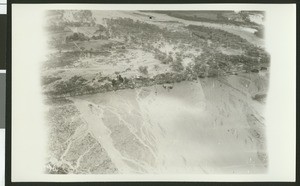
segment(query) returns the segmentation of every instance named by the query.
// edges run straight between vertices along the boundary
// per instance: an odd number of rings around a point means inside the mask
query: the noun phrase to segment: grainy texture
[[[42,79],[41,83],[47,108],[47,125],[49,133],[48,142],[48,156],[46,166],[46,174],[88,174],[137,173],[141,174],[152,173],[202,173],[206,174],[267,173],[268,157],[266,142],[264,111],[267,97],[269,77],[270,56],[264,49],[263,29],[264,13],[256,11],[129,11],[51,10],[46,13],[49,53],[41,72]]]

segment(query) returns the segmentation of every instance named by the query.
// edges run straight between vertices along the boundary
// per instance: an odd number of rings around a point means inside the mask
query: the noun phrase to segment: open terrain
[[[266,173],[268,164],[265,131],[264,110],[268,89],[270,57],[263,47],[263,38],[256,34],[263,29],[261,12],[203,11],[180,12],[176,11],[118,11],[58,10],[47,12],[49,52],[47,61],[43,62],[41,69],[42,86],[48,111],[47,116],[49,135],[49,151],[46,166],[47,173],[56,174],[69,174],[154,173],[202,173],[206,174],[233,173]]]

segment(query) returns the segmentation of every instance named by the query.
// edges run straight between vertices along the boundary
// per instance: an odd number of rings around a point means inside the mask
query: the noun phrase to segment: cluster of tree
[[[110,79],[111,82],[113,87],[117,87],[121,84],[127,84],[129,81],[129,79],[125,77],[123,77],[120,75],[118,75],[116,79]]]
[[[193,75],[195,74],[196,76],[201,77],[205,77],[206,75],[207,68],[201,63],[195,63],[195,64],[187,68],[187,72]]]
[[[214,76],[218,75],[231,74],[235,72],[236,71],[245,71],[258,72],[262,65],[268,65],[269,61],[267,54],[264,58],[263,56],[255,57],[250,56],[246,55],[230,55],[224,54],[220,52],[209,52],[207,53],[203,53],[202,55],[195,57],[195,64],[187,68],[187,71],[190,71],[190,73],[196,74],[201,77],[208,76]]]
[[[209,27],[201,26],[190,25],[186,27],[191,31],[194,36],[200,38],[200,39],[209,40],[213,43],[220,45],[220,44],[227,48],[240,49],[245,49],[248,47],[252,47],[252,44],[250,43],[246,40],[237,35],[224,31],[223,30]]]
[[[196,46],[199,41],[200,40],[195,40],[195,38],[191,37],[190,33],[185,31],[180,31],[168,30],[167,28],[163,28],[162,31],[162,37],[168,42],[172,44],[184,43],[187,44]]]
[[[66,37],[66,41],[68,42],[75,41],[89,41],[90,39],[89,37],[82,33],[73,33],[73,34]]]
[[[53,92],[49,92],[48,95],[71,95],[77,95],[100,92],[103,92],[121,89],[132,88],[143,86],[148,86],[156,84],[171,83],[194,79],[198,77],[200,78],[209,77],[215,77],[235,73],[236,67],[242,65],[241,70],[245,70],[249,72],[257,72],[261,69],[260,64],[257,60],[257,58],[253,58],[245,55],[228,55],[220,53],[214,53],[213,55],[209,54],[201,56],[195,57],[195,63],[190,65],[184,69],[181,59],[177,57],[170,65],[174,72],[170,73],[171,72],[159,74],[153,77],[146,76],[129,79],[118,74],[117,77],[112,79],[107,77],[104,79],[110,82],[100,86],[101,87],[92,87],[86,84],[87,80],[79,76],[74,76],[67,81],[61,81],[55,85],[55,89]],[[148,71],[146,66],[140,66],[139,71],[143,74],[147,75]],[[98,82],[103,80],[101,78]]]
[[[270,56],[265,50],[250,43],[246,40],[238,36],[219,29],[210,28],[202,26],[198,26],[190,25],[188,27],[196,37],[206,40],[210,40],[215,44],[221,45],[226,48],[239,49],[245,51],[245,55],[237,55],[239,56],[231,55],[229,56],[224,54],[218,53],[212,53],[208,51],[205,51],[205,53],[210,53],[212,54],[214,58],[218,58],[219,60],[223,60],[227,61],[232,60],[233,62],[234,63],[238,61],[242,61],[242,63],[247,63],[247,59],[250,63],[269,63],[270,61]]]
[[[161,29],[158,26],[139,21],[140,20],[134,21],[133,19],[127,18],[120,18],[116,19],[106,19],[106,20],[108,27],[107,29],[110,31],[111,37],[117,38],[115,37],[117,37],[125,39],[126,37],[128,40],[128,36],[133,36],[129,38],[131,41],[141,43],[145,41],[149,41],[157,40],[158,42],[159,38],[158,37],[160,34]]]
[[[190,74],[186,72],[188,71],[184,71],[179,73],[177,72],[169,72],[161,74],[159,74],[153,77],[153,79],[150,84],[152,84],[152,81],[155,84],[162,84],[169,83],[167,84],[174,83],[184,81],[189,79],[190,75]]]
[[[146,46],[148,42],[152,44],[160,41],[163,39],[171,43],[190,43],[195,42],[188,32],[170,30],[166,28],[161,28],[156,25],[151,24],[140,21],[139,20],[135,21],[129,18],[120,18],[116,19],[106,19],[107,25],[108,25],[107,30],[109,30],[110,36],[113,38],[121,38],[127,41],[141,45]]]
[[[80,76],[74,75],[76,76],[71,77],[70,79],[65,81],[61,81],[55,85],[55,92],[58,94],[64,94],[74,92],[80,91],[89,87],[85,84],[87,81],[87,80]]]
[[[84,27],[95,26],[95,23],[91,22],[85,22],[71,21],[66,21],[61,23],[66,27]]]
[[[245,70],[248,69],[248,70],[254,68],[258,67],[260,63],[257,58],[255,58],[245,55],[228,55],[220,53],[216,53],[213,57],[214,60],[220,70],[230,71],[232,69],[236,69],[237,65],[240,65],[240,63]]]
[[[98,30],[95,32],[102,32],[100,33],[105,32],[107,31],[106,27],[100,24],[97,24]]]
[[[250,57],[255,58],[261,63],[266,63],[266,64],[270,63],[270,55],[263,49],[259,47],[253,46],[252,47],[248,47],[246,51],[245,50],[245,55],[249,56]]]
[[[184,69],[184,67],[182,63],[182,58],[178,56],[176,56],[175,61],[174,59],[170,65],[173,71],[178,72],[183,71]]]
[[[190,25],[186,27],[190,32],[175,31],[171,31],[166,28],[159,28],[158,26],[145,23],[127,18],[121,18],[117,19],[107,19],[108,26],[108,30],[112,33],[112,37],[124,38],[128,41],[131,41],[138,44],[151,47],[151,44],[162,40],[162,39],[166,42],[180,44],[187,43],[191,47],[197,47],[201,42],[203,43],[209,40],[215,45],[220,45],[226,48],[239,49],[246,51],[248,56],[255,57],[264,58],[264,61],[268,61],[268,56],[264,50],[260,48],[255,46],[239,36],[222,30],[203,26]],[[154,49],[155,58],[161,61],[165,64],[171,63],[173,59],[166,54]]]
[[[148,75],[148,67],[146,66],[139,66],[139,72],[145,75]]]
[[[99,28],[94,32],[94,35],[90,38],[94,40],[103,39],[109,39],[109,32],[103,25],[99,24],[95,25]]]
[[[99,34],[100,35],[94,35],[89,39],[98,40],[100,39],[105,40],[110,38],[108,36]]]

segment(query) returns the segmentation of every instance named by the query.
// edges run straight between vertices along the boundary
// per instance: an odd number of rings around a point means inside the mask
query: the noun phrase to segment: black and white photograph
[[[202,8],[186,9],[176,6],[164,9],[157,6],[148,9],[146,5],[122,9],[115,8],[107,9],[91,5],[82,7],[57,5],[50,8],[43,6],[38,13],[33,11],[29,16],[22,12],[29,12],[16,4],[13,8],[13,31],[24,26],[24,21],[30,21],[37,29],[27,36],[19,30],[12,34],[13,56],[13,77],[12,173],[16,180],[26,180],[26,174],[32,174],[31,179],[35,171],[43,177],[39,181],[47,180],[54,176],[60,176],[61,181],[66,176],[67,180],[94,180],[103,176],[110,176],[135,175],[139,176],[156,175],[160,176],[167,175],[180,176],[185,175],[201,176],[226,175],[241,179],[248,179],[257,176],[260,180],[269,179],[281,179],[270,176],[275,164],[280,162],[273,161],[274,151],[274,135],[278,130],[277,125],[272,121],[283,122],[277,119],[269,119],[278,112],[269,111],[277,104],[280,109],[288,108],[281,104],[280,100],[275,104],[272,98],[271,82],[277,82],[275,75],[276,57],[268,47],[268,22],[270,14],[263,8],[249,8],[233,6]],[[18,153],[27,150],[36,157],[35,170],[29,173],[24,172],[31,161]],[[23,121],[30,121],[31,129],[27,128],[27,146],[19,136],[25,133],[21,126]],[[25,72],[28,67],[20,64],[23,59],[30,61],[32,70]],[[22,77],[27,80],[29,87],[21,83]],[[293,130],[294,124],[286,125],[287,130]],[[290,139],[283,130],[281,138]],[[285,164],[289,165],[294,160],[290,157]],[[26,104],[32,104],[31,110],[26,110]],[[33,10],[38,9],[39,5],[32,5]],[[284,78],[287,71],[282,68]],[[27,20],[30,16],[39,18]],[[294,65],[293,61],[289,61],[290,67]],[[24,71],[23,77],[17,73]],[[282,180],[292,178],[283,176]]]
[[[48,109],[47,122],[49,129],[49,156],[46,165],[46,172],[52,174],[65,174],[148,173],[253,173],[264,173],[268,166],[268,156],[266,152],[265,137],[264,109],[268,91],[270,56],[263,48],[264,20],[264,12],[250,11],[131,11],[52,10],[46,13],[47,29],[49,33],[49,54],[41,69],[41,84]]]

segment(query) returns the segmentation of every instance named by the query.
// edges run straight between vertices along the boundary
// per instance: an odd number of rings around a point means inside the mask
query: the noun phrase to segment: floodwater
[[[121,90],[117,91],[77,97],[74,101],[83,118],[88,125],[90,131],[107,152],[121,173],[201,173],[205,174],[230,173],[263,173],[267,171],[267,161],[257,154],[266,154],[266,148],[264,144],[264,125],[263,112],[264,104],[258,103],[251,99],[251,94],[261,91],[257,86],[257,82],[244,85],[245,80],[241,77],[214,79],[207,78],[191,82],[182,82],[165,86],[159,85],[135,89]]]

